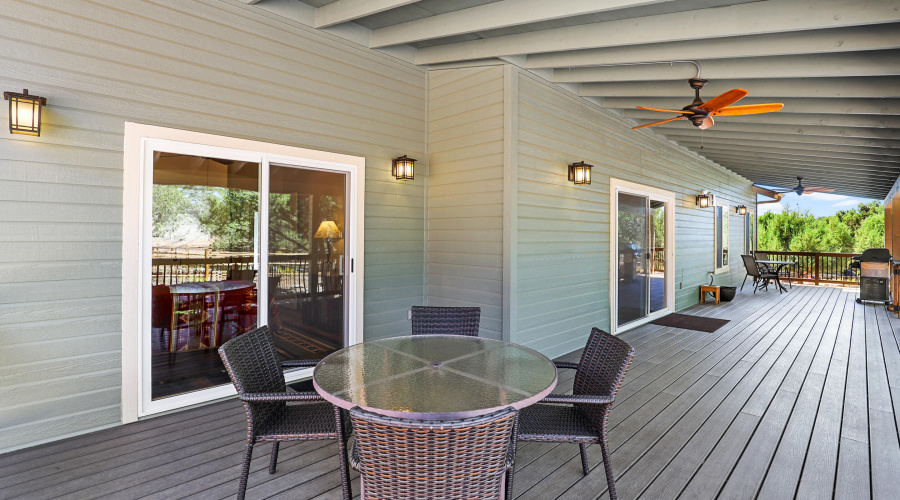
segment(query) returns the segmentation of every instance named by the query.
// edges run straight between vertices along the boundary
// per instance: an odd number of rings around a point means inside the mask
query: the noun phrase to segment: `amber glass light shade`
[[[414,167],[416,160],[409,158],[405,155],[393,160],[392,167],[392,175],[399,180],[414,180]]]
[[[576,185],[591,184],[591,171],[592,165],[586,163],[583,161],[569,165],[568,170],[568,180],[571,181]]]
[[[736,213],[739,215],[746,215],[747,211],[747,207],[743,205],[740,205],[736,207]]]
[[[704,193],[696,197],[696,203],[699,208],[708,208],[711,204],[712,199],[712,195],[705,192]]]
[[[28,94],[28,90],[26,88],[21,94],[12,92],[4,92],[4,100],[9,101],[9,129],[11,134],[20,134],[36,136],[40,136],[41,126],[41,107],[47,104],[45,98]]]

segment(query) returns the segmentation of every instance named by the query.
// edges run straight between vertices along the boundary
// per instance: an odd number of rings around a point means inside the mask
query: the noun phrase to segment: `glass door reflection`
[[[617,308],[617,324],[620,326],[646,317],[648,313],[649,283],[649,228],[650,224],[649,197],[619,192],[618,197],[618,210],[617,219],[618,235]]]
[[[276,347],[282,359],[319,359],[343,347],[346,335],[344,270],[346,266],[344,244],[347,178],[346,174],[271,164],[270,168],[268,238],[268,324],[275,340]]]

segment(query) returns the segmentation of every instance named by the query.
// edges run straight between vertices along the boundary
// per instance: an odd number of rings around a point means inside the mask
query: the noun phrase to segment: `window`
[[[717,273],[727,271],[729,266],[729,215],[728,206],[720,205],[715,205],[715,270]]]

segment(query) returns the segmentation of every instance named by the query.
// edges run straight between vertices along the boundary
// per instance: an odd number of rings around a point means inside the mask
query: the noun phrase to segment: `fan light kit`
[[[695,98],[693,102],[681,110],[672,110],[637,106],[637,108],[646,110],[680,114],[681,116],[634,127],[633,130],[662,124],[688,117],[692,124],[702,130],[708,129],[714,125],[714,116],[746,115],[773,112],[783,108],[783,104],[777,103],[735,106],[729,106],[747,95],[749,91],[742,89],[733,89],[719,95],[705,102],[700,97],[700,91],[709,81],[699,77],[688,79],[689,84],[695,91]]]

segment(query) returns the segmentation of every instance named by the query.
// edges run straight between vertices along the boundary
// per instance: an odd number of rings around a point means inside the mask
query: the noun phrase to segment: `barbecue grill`
[[[857,302],[869,301],[891,303],[890,290],[890,281],[893,265],[892,257],[888,249],[881,248],[879,249],[867,249],[860,255],[852,257],[851,268],[860,269],[860,290]]]

